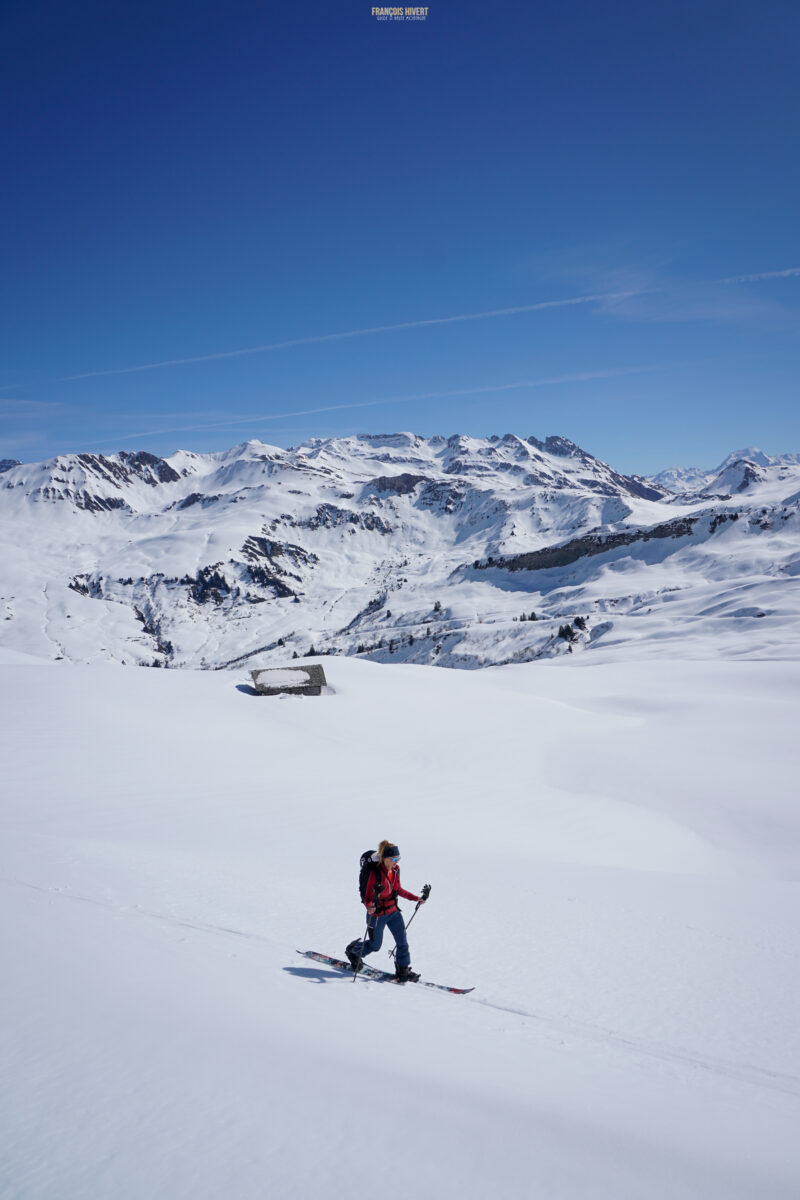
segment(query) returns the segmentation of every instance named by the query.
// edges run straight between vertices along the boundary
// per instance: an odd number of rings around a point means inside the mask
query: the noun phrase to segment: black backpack
[[[377,871],[379,865],[373,859],[374,850],[369,850],[361,854],[360,861],[359,890],[361,901],[365,903],[367,882],[369,878],[370,872]]]

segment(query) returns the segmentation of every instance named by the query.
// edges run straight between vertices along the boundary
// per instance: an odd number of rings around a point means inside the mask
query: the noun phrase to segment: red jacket
[[[364,904],[368,907],[375,902],[377,915],[387,915],[397,911],[397,897],[400,896],[408,900],[417,902],[421,898],[405,890],[400,886],[400,873],[399,868],[395,868],[389,875],[382,866],[370,873],[366,884]],[[377,894],[377,899],[374,899],[376,888],[376,878],[380,876],[380,887]]]

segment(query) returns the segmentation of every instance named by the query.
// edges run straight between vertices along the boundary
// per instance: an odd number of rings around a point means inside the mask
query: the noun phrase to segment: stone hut
[[[306,666],[297,666],[254,670],[250,672],[255,690],[261,695],[275,695],[282,694],[315,696],[321,694],[321,690],[327,683],[323,666],[310,664]]]

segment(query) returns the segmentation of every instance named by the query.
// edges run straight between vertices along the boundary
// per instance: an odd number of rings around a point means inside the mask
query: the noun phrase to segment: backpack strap
[[[389,905],[393,903],[399,912],[397,893],[397,884],[399,884],[399,878],[393,882],[386,877],[390,885],[390,895],[385,901],[381,899],[380,904],[374,900],[374,890],[373,893],[373,901],[375,904],[376,916],[386,912]],[[383,880],[381,863],[375,864],[374,878],[375,882],[373,888],[379,885],[381,893],[383,889]]]

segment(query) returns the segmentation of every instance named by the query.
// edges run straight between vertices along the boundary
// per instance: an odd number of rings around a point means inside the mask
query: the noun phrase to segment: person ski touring
[[[366,878],[362,893],[362,900],[368,912],[367,925],[368,936],[350,942],[344,952],[354,972],[359,972],[363,958],[381,949],[385,928],[389,928],[396,944],[396,978],[400,981],[419,981],[419,975],[411,970],[405,921],[397,903],[398,896],[424,905],[428,892],[423,888],[423,896],[418,896],[402,888],[399,869],[400,853],[397,845],[385,839],[371,855],[367,851],[362,858],[362,882]]]

